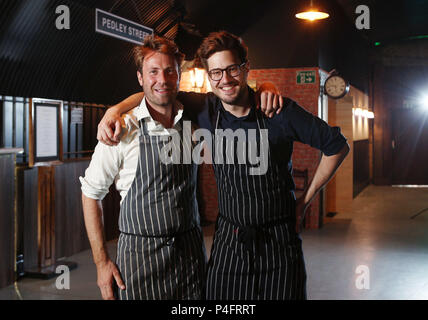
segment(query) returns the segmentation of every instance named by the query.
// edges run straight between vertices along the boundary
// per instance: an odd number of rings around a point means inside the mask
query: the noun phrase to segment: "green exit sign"
[[[315,83],[316,75],[315,71],[297,71],[297,76],[296,83],[299,84],[306,84]]]

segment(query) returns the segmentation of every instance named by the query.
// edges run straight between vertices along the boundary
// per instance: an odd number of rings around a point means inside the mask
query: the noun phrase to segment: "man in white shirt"
[[[126,129],[118,145],[111,147],[98,143],[84,178],[80,178],[82,185],[82,198],[85,222],[97,270],[98,283],[103,299],[202,299],[205,279],[206,255],[199,220],[196,199],[196,181],[197,169],[194,163],[187,164],[163,163],[161,151],[171,141],[181,141],[178,149],[191,148],[188,140],[182,139],[183,125],[183,113],[182,106],[176,99],[180,75],[179,68],[183,57],[174,43],[163,38],[151,36],[145,39],[144,45],[134,48],[134,57],[138,68],[137,76],[145,95],[139,106],[127,113],[124,118]],[[107,252],[103,233],[102,210],[102,201],[113,181],[121,195],[121,204],[119,226],[121,233],[119,238],[116,262],[112,261]]]

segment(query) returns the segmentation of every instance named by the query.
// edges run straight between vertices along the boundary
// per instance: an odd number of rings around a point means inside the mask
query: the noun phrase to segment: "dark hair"
[[[197,52],[197,60],[207,71],[208,69],[207,59],[212,55],[217,52],[228,50],[233,51],[238,57],[242,63],[247,61],[248,50],[247,47],[242,39],[226,31],[211,32],[202,42]]]
[[[148,54],[153,51],[173,56],[178,64],[180,70],[181,63],[184,57],[184,56],[179,50],[175,43],[165,38],[154,35],[151,35],[146,37],[143,44],[139,46],[134,47],[133,52],[134,60],[137,67],[138,71],[142,72],[144,58]]]

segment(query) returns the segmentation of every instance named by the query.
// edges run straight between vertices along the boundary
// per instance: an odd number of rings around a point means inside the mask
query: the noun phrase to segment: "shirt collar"
[[[250,110],[249,114],[245,116],[241,117],[238,118],[225,109],[221,101],[217,96],[216,98],[216,108],[225,116],[232,120],[252,120],[255,118],[256,108],[256,103],[255,92],[248,86],[247,85],[247,89],[249,92]]]
[[[152,121],[157,122],[152,117],[147,107],[146,98],[147,97],[144,97],[141,102],[136,111],[136,116],[138,120],[138,121],[142,119],[150,122]],[[183,112],[183,106],[177,99],[175,102],[174,108],[176,112],[174,112],[175,114],[173,125],[175,126],[180,119],[182,118]]]

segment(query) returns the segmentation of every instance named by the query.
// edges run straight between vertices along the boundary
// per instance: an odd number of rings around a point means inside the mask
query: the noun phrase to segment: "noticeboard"
[[[43,99],[37,98],[30,99],[29,126],[29,165],[32,166],[49,162],[62,161],[62,108],[63,102],[58,100]]]
[[[71,107],[70,116],[70,124],[83,124],[83,107]]]

